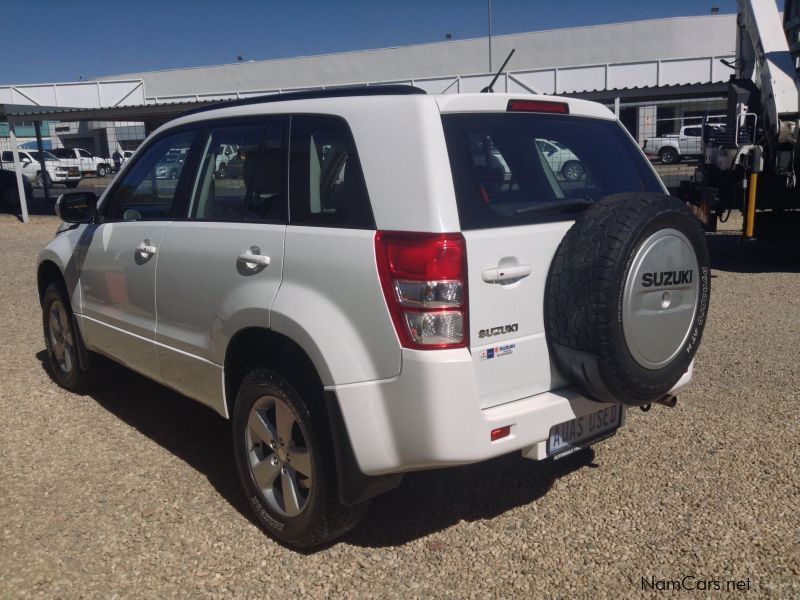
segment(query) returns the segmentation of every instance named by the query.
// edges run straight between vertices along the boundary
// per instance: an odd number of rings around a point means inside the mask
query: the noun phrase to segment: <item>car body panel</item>
[[[135,248],[142,243],[158,248],[168,223],[163,221],[141,221],[137,222],[115,222],[89,226],[86,230],[82,242],[85,247],[79,276],[81,292],[81,312],[83,316],[87,346],[98,349],[138,371],[156,380],[161,380],[154,344],[156,325],[156,277],[157,253],[144,260]]]

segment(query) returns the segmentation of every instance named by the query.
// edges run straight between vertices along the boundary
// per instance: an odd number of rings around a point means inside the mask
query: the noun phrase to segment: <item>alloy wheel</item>
[[[253,405],[249,414],[245,440],[252,477],[269,506],[279,514],[289,517],[298,516],[307,506],[313,482],[313,469],[308,443],[309,436],[293,411],[286,402],[275,396],[261,396]]]
[[[59,301],[55,301],[50,305],[49,318],[49,336],[50,348],[56,365],[65,373],[71,373],[75,364],[75,345],[73,332],[67,312],[63,304]]]

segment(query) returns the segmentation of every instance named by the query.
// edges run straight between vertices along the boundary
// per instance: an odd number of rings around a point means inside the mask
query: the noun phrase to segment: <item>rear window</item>
[[[462,229],[478,229],[574,218],[577,213],[606,195],[623,192],[663,192],[660,183],[645,160],[617,121],[557,115],[503,113],[499,114],[455,114],[442,116]]]

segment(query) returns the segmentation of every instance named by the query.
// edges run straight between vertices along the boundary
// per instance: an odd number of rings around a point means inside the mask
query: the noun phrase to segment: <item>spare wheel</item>
[[[545,298],[545,327],[552,359],[565,377],[586,395],[594,400],[639,405],[654,401],[667,393],[688,369],[699,345],[707,318],[710,290],[709,255],[702,230],[685,205],[671,196],[648,193],[628,193],[607,196],[585,211],[563,238],[550,267]]]

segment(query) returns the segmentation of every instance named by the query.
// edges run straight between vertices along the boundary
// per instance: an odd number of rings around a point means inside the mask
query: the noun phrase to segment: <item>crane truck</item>
[[[800,154],[798,144],[800,100],[799,90],[800,44],[800,0],[786,0],[782,18],[774,0],[738,0],[737,23],[736,60],[727,64],[735,69],[728,86],[726,124],[724,128],[704,128],[703,156],[691,180],[681,182],[679,193],[707,229],[714,231],[718,220],[725,220],[732,210],[740,210],[743,215],[742,234],[748,238],[800,238]]]

